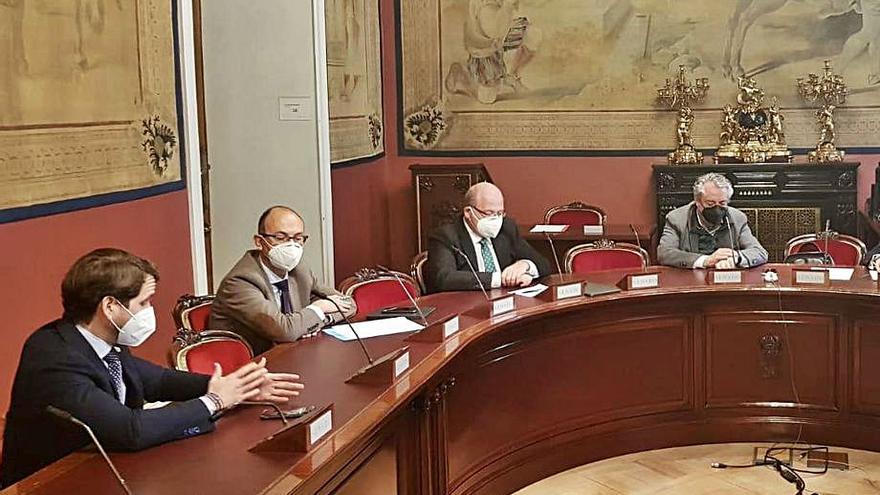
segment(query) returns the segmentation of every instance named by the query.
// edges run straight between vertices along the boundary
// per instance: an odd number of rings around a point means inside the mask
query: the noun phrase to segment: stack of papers
[[[404,317],[396,317],[383,319],[358,322],[352,324],[359,336],[363,339],[400,333],[412,332],[420,330],[425,327]],[[356,336],[346,323],[332,326],[324,329],[323,332],[342,341],[349,341],[356,340]]]
[[[513,294],[526,297],[535,297],[539,295],[549,288],[545,285],[540,283],[535,285],[528,287],[512,291],[509,293]]]
[[[561,233],[566,231],[569,227],[569,225],[558,225],[542,224],[538,224],[533,227],[530,231],[532,233]]]

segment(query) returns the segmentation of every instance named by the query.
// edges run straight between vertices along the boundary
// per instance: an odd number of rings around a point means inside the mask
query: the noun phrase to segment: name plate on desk
[[[333,426],[332,413],[332,409],[329,409],[314,420],[309,425],[309,445],[312,446],[325,436],[331,431]]]
[[[248,449],[251,452],[274,452],[278,453],[307,452],[333,429],[332,403],[321,408],[300,418],[285,426],[280,430],[264,438]]]
[[[510,295],[508,296],[504,296],[491,300],[490,315],[492,317],[498,316],[513,311],[515,308],[514,296]]]
[[[411,335],[405,339],[406,341],[425,342],[442,342],[459,331],[460,325],[459,315],[455,315],[434,323],[420,331]]]
[[[579,297],[583,296],[583,282],[575,282],[571,283],[563,284],[552,286],[551,296],[553,301],[557,301],[567,299]]]
[[[826,270],[819,270],[792,268],[792,284],[800,286],[830,286],[829,272]]]
[[[707,275],[707,282],[710,284],[741,284],[743,280],[743,274],[741,270],[711,270]]]
[[[394,377],[396,378],[406,371],[410,366],[410,355],[408,351],[399,357],[394,361]]]
[[[585,236],[598,235],[604,235],[604,225],[583,225],[583,233]]]
[[[634,290],[641,289],[656,288],[660,286],[660,272],[643,272],[643,273],[627,274],[618,284],[619,287],[624,290]]]

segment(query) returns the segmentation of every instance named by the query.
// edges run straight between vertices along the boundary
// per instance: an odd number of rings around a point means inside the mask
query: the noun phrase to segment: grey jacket
[[[696,203],[692,202],[668,213],[658,247],[658,260],[660,264],[674,267],[691,268],[700,256],[712,253],[700,253],[698,246],[699,236],[691,231],[700,226],[695,224]],[[751,231],[745,213],[729,206],[730,233],[725,225],[714,233],[716,248],[733,248],[738,254],[738,266],[746,268],[760,265],[767,262],[768,254]],[[733,241],[731,246],[731,236]]]
[[[293,313],[283,314],[276,300],[274,291],[260,263],[258,250],[250,250],[242,257],[221,282],[211,309],[208,328],[214,330],[228,330],[239,334],[249,342],[256,355],[265,352],[276,342],[292,342],[305,334],[319,330],[323,324],[315,311],[303,309],[314,300],[332,294],[341,295],[337,290],[318,284],[313,273],[300,264],[288,276]],[[342,318],[337,313],[328,315],[335,321]]]

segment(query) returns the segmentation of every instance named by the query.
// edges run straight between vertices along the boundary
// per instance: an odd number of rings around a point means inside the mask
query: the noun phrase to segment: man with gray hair
[[[659,264],[684,268],[745,268],[757,266],[767,262],[768,254],[752,233],[744,213],[727,205],[733,193],[733,185],[723,174],[709,173],[697,178],[693,187],[694,201],[670,212],[666,216],[665,224],[658,248]]]

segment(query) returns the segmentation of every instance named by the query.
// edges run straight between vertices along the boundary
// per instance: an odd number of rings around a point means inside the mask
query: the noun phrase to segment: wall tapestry
[[[813,148],[818,138],[815,108],[800,98],[795,80],[812,72],[822,74],[823,60],[830,59],[836,73],[842,74],[850,90],[845,104],[835,112],[839,147],[877,147],[880,120],[880,2],[870,0],[718,0],[710,2],[687,2],[671,0],[407,0],[396,2],[400,17],[401,131],[405,151],[419,152],[568,150],[575,151],[667,151],[675,146],[675,113],[657,104],[657,90],[684,65],[690,78],[708,78],[710,89],[705,100],[695,106],[694,143],[699,148],[717,148],[723,106],[736,103],[738,75],[752,76],[770,99],[777,97],[784,116],[789,147]]]
[[[328,0],[325,4],[327,49],[327,63],[330,119],[331,163],[337,163],[379,155],[384,151],[382,101],[381,63],[378,0]]]
[[[176,3],[166,0],[0,0],[0,103],[0,221],[8,221],[152,195],[182,188],[179,92],[176,55]]]

